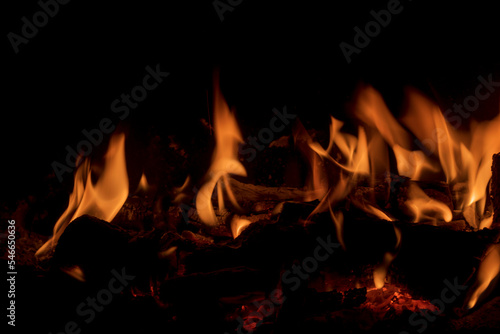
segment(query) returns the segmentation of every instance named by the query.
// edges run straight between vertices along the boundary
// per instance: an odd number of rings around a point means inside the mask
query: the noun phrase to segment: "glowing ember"
[[[428,310],[433,312],[437,311],[437,307],[427,300],[413,298],[410,293],[392,284],[388,284],[382,288],[378,288],[368,289],[366,302],[361,305],[361,308],[372,310],[375,314],[379,314],[382,319],[388,311],[392,309],[398,314],[400,314],[405,311],[417,312],[423,310]]]

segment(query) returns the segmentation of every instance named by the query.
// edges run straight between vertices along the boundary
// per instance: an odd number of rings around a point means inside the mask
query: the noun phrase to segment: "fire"
[[[150,186],[147,179],[145,174],[143,173],[142,172],[141,178],[138,185],[137,190],[139,192],[146,192],[149,190]]]
[[[40,257],[51,251],[56,245],[60,237],[68,225],[75,219],[83,215],[88,214],[109,222],[114,218],[127,199],[129,191],[129,186],[125,155],[125,134],[119,134],[112,137],[109,144],[108,150],[104,158],[104,165],[102,171],[98,176],[98,181],[94,184],[92,180],[93,173],[89,159],[80,165],[75,174],[73,190],[70,196],[68,207],[55,224],[52,238],[50,239],[37,251],[36,256]]]
[[[397,240],[394,252],[386,252],[383,259],[382,263],[376,267],[373,273],[374,282],[376,289],[381,289],[385,285],[385,281],[387,274],[389,266],[396,257],[400,247],[401,243],[401,230],[395,226],[394,227],[395,235]]]
[[[309,165],[309,172],[305,187],[307,191],[304,201],[311,201],[323,198],[329,189],[328,184],[328,176],[322,161],[318,155],[314,151],[311,146],[316,144],[312,139],[303,125],[299,122],[297,122],[294,127],[293,136],[295,145],[300,152],[302,153]]]
[[[453,219],[453,214],[448,206],[441,202],[431,198],[418,186],[411,182],[408,189],[408,199],[405,203],[406,207],[413,217],[414,217],[413,222],[430,221],[436,222],[443,219],[445,222],[449,222]]]
[[[472,293],[468,296],[467,303],[467,308],[471,309],[479,302],[485,299],[494,288],[498,280],[500,273],[500,245],[497,244],[490,247],[485,257],[479,267],[475,285],[471,289]]]
[[[432,160],[430,156],[419,150],[413,150],[412,146],[411,135],[390,112],[381,95],[371,86],[360,87],[354,107],[354,112],[357,118],[368,126],[373,131],[377,132],[393,150],[396,160],[398,174],[410,178],[410,180],[421,180],[438,172],[440,168]],[[413,216],[413,221],[418,222],[434,216],[437,212],[437,219],[442,219],[449,222],[452,218],[452,212],[444,203],[430,198],[416,184],[411,184],[408,194],[408,199],[405,204],[409,213]],[[371,214],[375,212],[378,217],[384,219],[384,213],[370,205],[362,205],[363,209]],[[378,155],[387,156],[380,143],[377,150],[370,150],[370,157],[373,161]],[[379,165],[385,165],[379,157]],[[420,114],[417,120],[424,118]],[[413,120],[407,123],[415,124]],[[418,129],[425,125],[419,125]],[[385,166],[389,165],[387,160]]]
[[[456,151],[459,140],[457,133],[446,121],[439,107],[432,101],[415,89],[408,88],[406,92],[407,107],[401,121],[416,137],[421,143],[421,148],[426,150],[426,157],[430,158],[433,156],[437,156],[439,160],[447,182],[450,183],[457,178],[459,171],[456,158]]]
[[[500,113],[492,120],[479,123],[473,121],[469,133],[458,132],[448,123],[438,105],[415,89],[406,89],[406,107],[403,115],[399,121],[392,115],[380,94],[372,86],[363,86],[358,90],[353,109],[355,116],[367,127],[367,131],[376,131],[394,152],[398,174],[414,181],[430,180],[439,181],[442,175],[451,188],[465,183],[467,191],[463,198],[455,199],[457,203],[455,209],[462,210],[466,219],[473,227],[482,228],[490,225],[492,217],[484,217],[488,183],[491,177],[491,157],[500,150],[500,142],[494,138],[500,126]],[[437,220],[452,221],[452,210],[442,202],[430,198],[413,183],[408,193],[407,211],[412,214],[415,222],[426,220]],[[386,156],[380,144],[375,150],[370,146],[369,155],[371,162],[378,156]],[[379,160],[379,165],[383,166],[384,162]],[[374,175],[372,162],[371,175]],[[415,146],[419,146],[420,150],[415,150]]]
[[[307,189],[314,195],[304,200],[320,199],[320,203],[311,214],[311,216],[317,213],[324,212],[340,201],[346,198],[355,184],[355,180],[360,176],[369,174],[370,166],[368,156],[368,145],[365,132],[360,126],[359,130],[358,137],[345,133],[339,131],[343,124],[331,116],[330,137],[330,142],[326,150],[318,143],[313,141],[299,122],[297,126],[299,130],[294,132],[294,138],[297,146],[306,158],[311,167],[312,181],[309,181]],[[336,154],[332,151],[338,151],[340,156],[338,160],[333,158],[331,154]]]
[[[240,235],[242,231],[248,227],[252,222],[250,220],[241,218],[240,217],[235,215],[231,221],[230,226],[231,224],[231,231],[234,239],[235,239]]]
[[[214,189],[217,185],[217,190],[219,209],[219,213],[225,210],[223,194],[223,188],[224,188],[228,198],[234,207],[240,208],[231,189],[229,181],[229,174],[242,176],[246,176],[246,171],[244,167],[238,160],[238,145],[244,142],[242,137],[233,112],[231,112],[219,88],[217,77],[214,86],[214,131],[216,144],[212,162],[206,177],[207,181],[200,189],[196,198],[196,208],[201,221],[208,225],[215,226],[218,222],[211,200]]]
[[[423,151],[410,151],[403,148],[396,144],[392,147],[396,158],[398,174],[409,178],[413,180],[421,180],[423,175],[425,175],[431,172],[436,172],[440,169],[434,165],[425,155]]]
[[[480,228],[488,226],[491,219],[484,216],[486,197],[488,192],[487,188],[491,175],[492,156],[500,150],[500,142],[496,139],[497,133],[500,128],[500,112],[494,119],[483,122],[472,121],[469,133],[459,132],[446,122],[443,114],[437,105],[415,89],[408,89],[406,93],[408,107],[402,121],[414,134],[427,151],[429,156],[437,156],[442,171],[447,181],[451,186],[465,182],[467,191],[464,197],[457,199],[457,209],[462,210],[466,219],[473,227]]]

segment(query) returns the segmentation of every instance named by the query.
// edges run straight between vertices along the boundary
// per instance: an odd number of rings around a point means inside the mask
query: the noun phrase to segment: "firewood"
[[[89,215],[83,215],[70,223],[60,238],[55,250],[52,261],[55,268],[65,268],[77,265],[83,272],[86,281],[92,284],[104,281],[112,269],[119,270],[124,267],[132,273],[136,274],[146,281],[160,270],[164,269],[159,260],[158,254],[162,249],[161,245],[166,242],[162,239],[163,233],[155,231],[144,234],[133,233],[120,227]]]
[[[285,201],[301,201],[307,196],[307,191],[291,187],[269,187],[257,185],[243,183],[231,178],[230,185],[239,204],[245,207],[251,208],[254,204],[268,201],[280,202]]]

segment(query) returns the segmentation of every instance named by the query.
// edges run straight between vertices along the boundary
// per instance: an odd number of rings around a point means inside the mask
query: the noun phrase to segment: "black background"
[[[111,102],[141,82],[147,65],[153,67],[157,64],[172,74],[135,109],[124,123],[138,132],[146,132],[152,127],[165,134],[196,136],[200,118],[208,118],[207,97],[210,93],[214,66],[221,67],[221,86],[229,104],[235,107],[245,139],[256,128],[267,125],[272,115],[271,110],[286,105],[305,121],[327,127],[329,113],[342,119],[345,105],[359,80],[371,83],[383,93],[389,105],[397,107],[404,85],[415,85],[435,98],[444,106],[472,93],[478,83],[477,76],[493,73],[498,81],[499,16],[494,2],[466,1],[400,1],[404,11],[393,16],[390,23],[348,65],[338,45],[342,41],[353,44],[354,26],[362,27],[373,18],[368,13],[387,8],[388,1],[347,2],[323,1],[269,1],[245,0],[231,12],[225,12],[222,23],[210,1],[159,1],[99,2],[74,0],[60,7],[58,14],[15,54],[7,37],[8,32],[20,33],[23,15],[30,19],[40,8],[36,1],[11,1],[2,5],[4,78],[1,128],[2,166],[2,197],[13,198],[29,194],[39,181],[51,173],[51,162],[64,160],[66,144],[74,147],[83,137],[80,131],[97,127],[102,117],[118,120],[109,107]],[[498,106],[498,94],[487,103]]]

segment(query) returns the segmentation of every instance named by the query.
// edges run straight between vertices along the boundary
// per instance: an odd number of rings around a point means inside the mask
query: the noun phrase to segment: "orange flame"
[[[201,221],[212,226],[216,225],[218,221],[211,200],[213,192],[217,185],[218,193],[219,212],[224,211],[224,202],[222,189],[223,185],[230,202],[237,208],[240,208],[230,187],[229,178],[229,174],[242,176],[246,176],[246,171],[244,167],[238,160],[238,145],[243,142],[241,134],[234,115],[230,110],[218,86],[218,80],[216,77],[214,88],[214,126],[215,140],[216,144],[212,162],[207,174],[207,181],[200,189],[196,198],[196,208]]]
[[[150,188],[150,186],[147,179],[145,174],[143,173],[142,172],[141,178],[138,185],[137,190],[137,192],[147,192]]]
[[[344,250],[346,250],[346,247],[343,236],[343,225],[344,217],[342,211],[334,212],[333,211],[330,205],[329,207],[330,215],[335,225],[336,229],[336,233],[337,239],[341,245]]]
[[[231,221],[231,231],[234,239],[236,239],[241,233],[244,230],[252,223],[250,220],[241,218],[235,215]]]
[[[377,131],[392,149],[395,155],[398,173],[413,180],[420,180],[426,175],[439,173],[440,169],[424,151],[412,150],[411,137],[410,133],[405,130],[390,112],[380,94],[372,86],[365,86],[359,90],[354,109],[355,115],[368,126]],[[444,203],[431,199],[414,184],[408,193],[409,199],[406,203],[408,210],[414,217],[414,221],[421,221],[437,212],[437,219],[444,219],[449,222],[452,218],[452,212]],[[421,112],[422,110],[435,113],[439,109],[419,96],[415,99],[413,94],[409,96],[413,98],[411,102],[419,106],[424,104],[424,107],[410,109],[403,121],[406,121],[408,128],[415,128],[418,135],[424,127],[435,129],[434,119],[440,120],[434,113],[430,118],[414,112],[414,110]],[[379,153],[383,153],[380,144],[378,150],[370,149],[370,158],[375,159]],[[440,147],[440,152],[449,152],[446,141],[442,139],[443,143]],[[373,206],[363,205],[364,210],[373,214]],[[421,119],[432,124],[420,124]],[[443,159],[450,155],[442,153]],[[377,216],[385,220],[381,215],[377,211]],[[444,119],[441,114],[443,123]]]
[[[340,201],[347,197],[355,183],[354,180],[361,175],[369,175],[370,165],[368,157],[368,146],[364,129],[359,126],[358,133],[358,137],[345,133],[339,131],[343,124],[331,116],[330,137],[330,142],[326,150],[318,143],[313,141],[299,121],[294,136],[296,142],[299,149],[307,159],[311,167],[310,180],[308,184],[309,196],[306,200],[320,199],[320,203],[318,205],[309,216],[310,217],[318,213],[324,212]],[[331,151],[338,150],[341,157],[339,162],[331,156]],[[318,162],[325,162],[330,163],[328,166],[324,163]]]
[[[475,228],[487,226],[491,219],[483,217],[487,192],[487,186],[491,176],[492,155],[500,151],[500,142],[496,138],[500,124],[500,113],[494,119],[480,123],[475,121],[471,123],[471,131],[467,134],[458,132],[447,123],[441,111],[437,105],[418,91],[414,89],[407,89],[408,108],[402,122],[411,130],[430,153],[437,156],[446,179],[449,184],[466,181],[467,185],[467,192],[464,198],[458,201],[458,209],[473,211],[474,214],[466,215],[466,220]]]
[[[430,154],[438,156],[441,166],[446,177],[446,181],[450,183],[456,179],[458,175],[459,169],[457,165],[456,154],[457,145],[459,142],[456,132],[446,121],[439,107],[432,101],[417,90],[410,88],[406,90],[406,96],[408,107],[405,114],[401,120],[415,135]]]
[[[388,270],[390,265],[397,255],[401,244],[401,230],[395,226],[394,227],[395,234],[397,240],[395,248],[395,252],[386,252],[383,259],[382,263],[374,269],[373,275],[375,287],[378,289],[382,288],[385,284],[385,280],[387,275]]]
[[[75,174],[73,191],[70,196],[68,207],[55,224],[52,238],[47,241],[35,254],[39,257],[45,255],[55,247],[60,237],[68,225],[75,219],[83,215],[88,214],[109,222],[114,218],[127,199],[129,190],[129,185],[125,157],[125,134],[119,134],[112,137],[109,144],[108,150],[104,158],[104,167],[95,185],[92,181],[92,174],[90,162],[88,159],[78,168]]]
[[[468,297],[467,306],[469,310],[474,307],[476,303],[484,300],[494,288],[499,277],[500,271],[500,244],[496,244],[491,246],[487,252],[487,254],[480,265],[477,276],[475,285],[471,289],[472,293]]]
[[[492,155],[500,150],[500,141],[495,139],[496,133],[500,127],[500,114],[492,120],[480,123],[472,122],[470,134],[459,133],[448,124],[437,104],[415,89],[406,89],[407,107],[401,121],[419,140],[412,142],[412,134],[404,129],[388,109],[381,95],[372,86],[362,86],[358,91],[354,107],[354,115],[367,126],[377,131],[392,149],[396,158],[398,173],[413,180],[436,179],[442,174],[451,186],[460,182],[466,182],[468,190],[464,198],[458,199],[456,208],[472,212],[464,216],[472,226],[482,228],[491,225],[491,217],[484,217],[487,189],[491,174],[490,168]],[[436,219],[451,220],[452,216],[450,209],[440,202],[430,198],[413,186],[409,194],[410,198],[406,204],[417,222],[434,216]],[[369,154],[372,161],[381,152],[380,147],[376,149],[370,148]],[[412,150],[415,144],[421,145],[422,150]]]
[[[411,212],[415,222],[428,221],[430,220],[436,222],[439,220],[443,220],[446,222],[450,222],[453,217],[452,211],[448,206],[441,202],[431,198],[417,185],[411,182],[408,188],[408,198],[405,204],[407,209]]]

